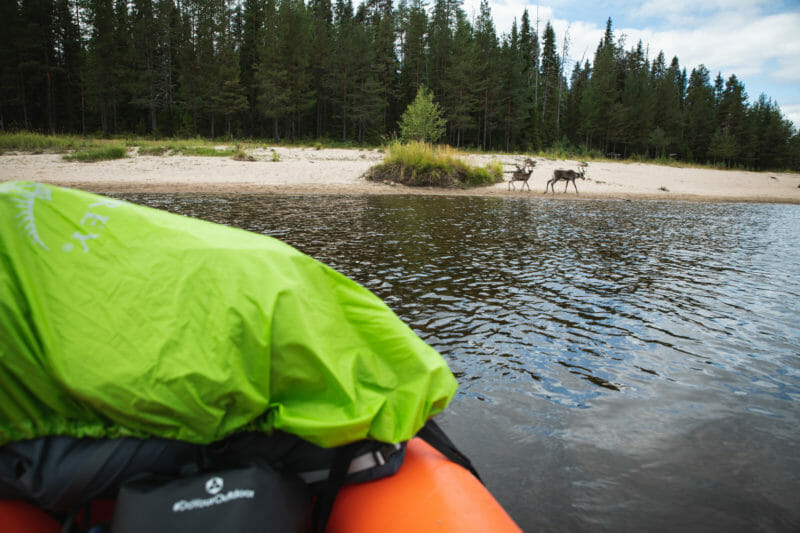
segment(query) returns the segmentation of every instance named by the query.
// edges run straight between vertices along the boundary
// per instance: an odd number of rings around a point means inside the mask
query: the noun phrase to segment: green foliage
[[[471,166],[463,161],[464,154],[456,151],[446,146],[434,148],[431,144],[417,141],[405,144],[393,143],[387,149],[384,162],[371,168],[365,175],[365,179],[415,186],[424,186],[450,188],[458,188],[488,185],[501,182],[503,178],[502,164],[495,162],[483,168]]]
[[[665,155],[666,146],[668,145],[669,141],[665,132],[660,127],[656,127],[650,134],[648,138],[650,145],[655,149],[656,157],[659,158],[663,158]]]
[[[394,133],[403,111],[414,105],[421,88],[427,86],[440,114],[427,131],[409,133],[402,138],[444,142],[467,149],[565,152],[575,150],[619,158],[648,158],[674,153],[682,160],[703,163],[716,159],[728,165],[758,169],[799,169],[797,129],[768,97],[750,102],[742,82],[734,75],[713,77],[702,65],[688,74],[675,57],[668,61],[662,53],[649,54],[647,42],[626,50],[624,38],[615,37],[610,18],[594,54],[578,65],[565,63],[579,52],[562,50],[570,35],[558,35],[549,21],[532,22],[526,10],[509,32],[498,35],[488,1],[481,1],[479,12],[467,14],[460,0],[417,0],[358,2],[347,0],[189,0],[177,3],[171,0],[20,0],[0,2],[0,129],[7,131],[63,132],[82,135],[69,141],[30,139],[0,150],[61,151],[91,145],[88,134],[107,139],[128,131],[153,138],[208,136],[271,138],[271,142],[310,143],[323,138],[326,146],[354,146],[378,142]],[[193,140],[191,146],[163,149],[142,144],[140,153],[174,153],[222,155]]]
[[[185,146],[178,150],[182,155],[189,156],[221,157],[233,157],[237,151],[231,148],[218,149],[214,147],[204,146]]]
[[[120,145],[109,145],[87,149],[64,155],[63,158],[68,161],[89,162],[95,162],[99,161],[119,159],[127,157],[127,147]]]
[[[403,141],[437,142],[445,131],[446,127],[446,120],[442,118],[440,106],[433,101],[433,93],[424,86],[420,86],[415,99],[404,112],[400,121],[400,136]]]
[[[713,157],[715,161],[721,161],[727,166],[737,152],[736,138],[725,129],[718,129],[715,133],[713,137],[709,148],[709,152]]]

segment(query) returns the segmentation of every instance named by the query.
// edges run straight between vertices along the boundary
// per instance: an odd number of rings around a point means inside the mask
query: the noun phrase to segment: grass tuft
[[[464,162],[461,158],[464,154],[448,146],[435,147],[430,144],[416,141],[405,144],[394,142],[387,149],[384,162],[369,169],[364,176],[367,180],[398,183],[411,186],[423,186],[447,188],[462,188],[494,184],[502,181],[502,165],[497,161],[485,167],[474,167]]]
[[[46,135],[28,132],[18,132],[0,134],[0,151],[9,151],[9,150],[35,153],[54,152],[65,152],[71,150],[81,149],[97,145],[97,141],[77,136],[55,135]]]
[[[83,162],[94,162],[98,161],[119,159],[127,157],[127,148],[122,145],[109,145],[82,150],[62,156],[65,160]]]
[[[249,161],[251,162],[256,160],[253,156],[247,154],[244,149],[238,149],[231,158],[238,161]]]

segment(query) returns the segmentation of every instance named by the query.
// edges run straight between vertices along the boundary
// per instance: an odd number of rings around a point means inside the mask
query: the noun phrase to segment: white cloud
[[[547,6],[538,6],[542,31],[548,19],[556,31],[557,43],[560,51],[565,33],[569,28],[569,69],[584,56],[591,62],[597,46],[604,33],[606,19],[609,15],[615,23],[614,33],[617,40],[624,39],[625,49],[632,49],[640,39],[648,49],[651,60],[662,50],[668,63],[675,55],[688,72],[704,63],[714,79],[719,71],[725,80],[733,73],[744,83],[750,97],[755,100],[762,91],[774,98],[781,93],[780,109],[799,126],[797,111],[800,100],[800,10],[796,9],[775,13],[775,4],[769,0],[655,0],[632,6],[630,1],[612,0],[608,5],[596,6],[587,2],[549,2]],[[503,4],[490,2],[498,35],[508,32],[514,19],[519,23],[524,9],[528,9],[531,23],[535,24],[537,6],[521,0],[502,0]],[[480,0],[466,0],[464,6],[468,13],[478,13]],[[747,81],[755,79],[764,82],[755,88]]]
[[[796,131],[800,125],[800,103],[793,103],[785,106],[781,106],[781,110],[784,116],[788,119],[794,123]]]
[[[737,74],[740,78],[763,74],[770,76],[769,63],[776,62],[783,67],[775,75],[786,81],[800,81],[800,69],[791,67],[800,55],[800,41],[796,35],[800,24],[800,12],[787,14],[751,19],[741,16],[728,15],[711,20],[702,27],[662,31],[650,29],[624,29],[620,31],[650,43],[652,49],[663,50],[668,58],[676,55],[682,64],[691,69],[703,63],[713,72],[718,71]]]
[[[756,15],[762,10],[762,6],[770,5],[768,1],[764,0],[671,0],[667,2],[659,0],[651,0],[641,5],[630,9],[630,15],[633,19],[646,20],[655,19],[666,25],[685,24],[696,24],[705,21],[709,15],[721,12],[734,12],[749,17]]]

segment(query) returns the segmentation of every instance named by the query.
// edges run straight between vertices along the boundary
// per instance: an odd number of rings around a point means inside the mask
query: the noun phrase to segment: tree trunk
[[[47,87],[46,95],[47,101],[46,106],[48,121],[48,128],[51,135],[55,135],[55,121],[53,105],[54,96],[52,86],[52,75],[49,62],[49,54],[45,50],[44,55],[46,71],[46,89]]]
[[[486,145],[488,130],[488,86],[486,90],[485,88],[484,105],[483,130],[483,134],[482,149],[486,151]]]

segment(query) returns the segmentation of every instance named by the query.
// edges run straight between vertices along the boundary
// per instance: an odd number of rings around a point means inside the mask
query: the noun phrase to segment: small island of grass
[[[484,167],[471,166],[462,159],[463,154],[448,146],[434,146],[426,142],[413,141],[406,144],[394,143],[387,148],[384,162],[370,168],[363,176],[367,180],[413,186],[451,188],[463,188],[490,185],[504,181],[502,163],[495,161]]]

